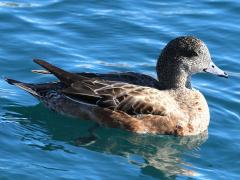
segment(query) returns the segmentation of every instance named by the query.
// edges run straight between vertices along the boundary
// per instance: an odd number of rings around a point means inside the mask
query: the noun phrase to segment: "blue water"
[[[99,1],[95,0],[15,0],[4,1],[0,0],[0,76],[7,76],[28,82],[45,82],[55,79],[51,76],[32,74],[30,70],[40,68],[30,60],[35,57],[45,59],[68,70],[75,71],[101,72],[124,71],[135,71],[155,76],[155,63],[160,51],[169,40],[181,35],[194,35],[206,42],[216,64],[229,73],[230,79],[225,79],[205,74],[196,75],[193,79],[194,87],[203,92],[209,104],[211,115],[211,120],[208,135],[181,138],[166,136],[138,135],[120,130],[100,127],[93,131],[97,139],[89,143],[78,143],[79,137],[89,137],[88,129],[94,126],[94,123],[66,117],[50,111],[28,94],[21,90],[9,85],[1,79],[0,86],[0,179],[138,179],[240,179],[240,173],[240,90],[239,55],[240,39],[239,10],[240,4],[238,0],[167,1],[149,0],[136,1],[132,0]]]

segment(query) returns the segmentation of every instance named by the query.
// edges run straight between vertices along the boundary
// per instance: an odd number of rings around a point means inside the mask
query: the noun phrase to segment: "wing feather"
[[[171,102],[171,100],[166,102],[166,97],[160,102],[156,100],[163,95],[163,92],[151,87],[137,85],[125,82],[107,80],[98,76],[96,77],[86,77],[79,74],[68,72],[49,63],[43,60],[35,59],[35,62],[43,67],[51,73],[52,73],[59,79],[63,86],[64,87],[59,90],[63,93],[68,97],[74,99],[79,102],[81,101],[102,107],[120,111],[130,114],[155,114],[164,115],[165,113],[163,101],[165,104]],[[125,73],[127,74],[122,75],[135,81],[137,76],[134,74]],[[141,75],[143,79],[146,78],[150,78],[147,76]]]
[[[91,103],[98,106],[115,110],[122,111],[131,115],[144,114],[157,114],[162,115],[161,108],[156,107],[156,96],[153,94],[159,91],[148,87],[138,86],[131,84],[119,82],[102,80],[94,80],[92,81],[88,80],[85,81],[79,81],[72,83],[70,87],[63,89],[62,92],[69,96],[78,100],[83,100],[84,102]]]

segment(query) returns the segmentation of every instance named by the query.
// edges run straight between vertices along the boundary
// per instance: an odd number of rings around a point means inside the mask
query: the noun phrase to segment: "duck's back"
[[[106,80],[111,81],[117,81],[132,84],[142,86],[152,87],[158,89],[159,89],[159,81],[152,77],[148,75],[140,73],[132,72],[121,72],[103,73],[93,73],[84,72],[80,73],[76,73],[78,74],[85,77],[92,78],[97,78]]]

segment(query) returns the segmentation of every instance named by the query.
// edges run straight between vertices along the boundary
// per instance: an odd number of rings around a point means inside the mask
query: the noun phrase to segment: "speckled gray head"
[[[165,88],[173,88],[186,87],[191,88],[190,79],[191,75],[197,73],[202,72],[206,72],[214,74],[220,76],[225,77],[229,77],[226,73],[220,69],[212,62],[210,54],[208,49],[204,42],[197,38],[192,36],[184,36],[171,40],[166,46],[163,50],[158,60],[157,66],[158,78],[164,89]]]

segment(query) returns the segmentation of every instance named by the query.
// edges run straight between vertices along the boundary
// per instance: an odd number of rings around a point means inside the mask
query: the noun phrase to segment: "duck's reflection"
[[[94,123],[89,121],[82,121],[75,119],[68,118],[64,116],[59,115],[50,112],[41,105],[39,105],[32,107],[7,107],[8,111],[11,115],[11,111],[15,116],[21,116],[29,121],[25,125],[26,128],[36,127],[36,125],[45,131],[51,138],[51,143],[36,144],[36,146],[40,147],[44,150],[49,150],[62,149],[66,152],[71,152],[71,150],[67,149],[62,145],[57,144],[58,141],[69,143],[76,146],[81,146],[90,150],[100,152],[108,153],[122,156],[128,159],[129,162],[140,167],[143,174],[149,175],[153,177],[158,177],[171,178],[177,175],[187,175],[193,176],[198,173],[191,170],[191,166],[186,159],[190,157],[195,158],[198,156],[199,146],[206,141],[208,137],[208,133],[206,132],[197,136],[185,137],[179,137],[156,135],[140,135],[116,129],[104,128],[90,129],[94,127]],[[26,136],[23,140],[34,138],[35,139],[38,137],[33,129],[31,135]],[[191,155],[192,153],[196,156]]]

